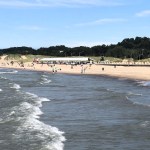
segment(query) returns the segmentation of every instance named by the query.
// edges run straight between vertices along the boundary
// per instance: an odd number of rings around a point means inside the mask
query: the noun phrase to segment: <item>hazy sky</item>
[[[16,46],[29,46],[34,48],[45,47],[60,45],[65,45],[71,47],[79,46],[80,45],[85,46],[89,46],[105,44],[114,44],[121,41],[125,38],[129,38],[138,36],[143,37],[150,37],[150,0],[0,0],[0,48],[6,48]]]

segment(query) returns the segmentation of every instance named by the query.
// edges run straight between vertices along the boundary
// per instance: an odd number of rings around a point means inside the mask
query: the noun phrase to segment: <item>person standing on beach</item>
[[[83,63],[81,66],[81,74],[82,74],[84,70],[83,67]]]

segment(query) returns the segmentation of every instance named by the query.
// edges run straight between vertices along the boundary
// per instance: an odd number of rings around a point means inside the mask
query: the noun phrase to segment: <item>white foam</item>
[[[38,107],[42,107],[42,102],[46,102],[51,101],[47,98],[41,97],[39,97],[35,94],[28,92],[25,93],[30,96],[30,97],[34,99],[34,102],[36,102],[36,104]]]
[[[19,71],[15,70],[11,72],[0,72],[0,74],[14,74],[18,72]]]
[[[0,93],[1,92],[4,90],[0,89]]]
[[[26,135],[28,131],[28,133],[29,139],[33,139],[42,141],[42,145],[40,146],[44,147],[40,150],[50,149],[48,150],[63,150],[64,144],[62,143],[66,140],[64,136],[63,137],[64,132],[59,131],[59,129],[46,124],[38,120],[39,116],[43,113],[42,112],[39,107],[36,106],[27,102],[22,102],[24,103],[21,103],[18,109],[16,108],[13,109],[18,110],[18,113],[23,114],[27,114],[22,117],[18,118],[20,119],[21,118],[23,120],[21,125],[17,130],[15,135],[16,135],[17,140],[22,139],[25,133]],[[49,99],[45,98],[38,98],[41,102],[44,101],[49,101]],[[37,133],[36,135],[32,134],[32,132]],[[35,96],[35,95],[31,93],[28,94]]]
[[[141,123],[140,124],[141,127],[146,127],[150,126],[150,121],[145,121]]]
[[[2,118],[0,118],[0,124],[3,123],[4,123],[14,120],[14,117],[13,116],[15,112],[13,111],[9,112],[9,111],[5,112],[4,112],[2,116]]]
[[[42,106],[42,102],[45,102],[50,101],[48,98],[40,97],[35,94],[28,92],[27,92],[25,93],[28,98],[28,102],[23,102],[18,106],[14,107],[10,114],[9,114],[12,118],[14,114],[16,116],[18,117],[15,119],[21,123],[16,132],[14,135],[14,139],[15,137],[17,141],[21,140],[24,138],[24,134],[26,137],[27,135],[29,140],[31,139],[36,141],[37,140],[41,142],[41,146],[42,146],[41,150],[63,150],[64,144],[62,143],[66,140],[64,136],[63,137],[64,132],[58,130],[60,129],[53,127],[44,123],[39,120],[41,114],[43,114],[43,113],[40,108]],[[30,101],[31,99],[31,103]]]
[[[150,86],[150,81],[137,81],[137,83],[141,86]]]
[[[38,137],[38,140],[42,141],[42,145],[40,146],[44,147],[40,150],[50,149],[48,150],[63,150],[64,144],[62,143],[66,140],[64,136],[63,135],[64,133],[58,130],[58,128],[47,125],[34,118],[31,117],[33,116],[29,116],[27,119],[17,131],[19,136],[19,139],[23,134],[24,132],[28,131],[30,133],[35,132],[37,133],[36,136],[30,134],[29,136],[31,136],[28,138],[33,139],[37,139]]]
[[[9,115],[7,116],[11,116],[15,114],[15,111],[11,111]]]
[[[1,79],[6,79],[4,80],[8,79],[5,77],[1,77]]]
[[[25,111],[29,112],[32,117],[35,118],[40,118],[38,117],[44,113],[40,110],[40,108],[39,107],[31,105],[30,103],[24,102],[20,105],[21,107],[22,112],[23,111]],[[24,113],[25,113],[26,112],[24,112]]]
[[[35,94],[28,92],[25,93],[34,98],[35,98],[39,97]]]
[[[49,77],[46,75],[42,75],[42,77]]]
[[[111,91],[113,90],[107,89],[105,90],[110,91]]]
[[[42,98],[39,99],[43,102],[46,102],[51,101],[47,98],[40,97]]]
[[[17,90],[19,90],[21,88],[19,84],[12,84],[14,85],[10,88],[13,88]]]
[[[52,81],[46,78],[42,78],[42,82],[39,83],[43,84],[47,84],[51,82],[52,82]]]
[[[126,95],[126,100],[127,100],[133,104],[133,105],[137,105],[146,107],[150,107],[150,105],[148,104],[146,104],[138,102],[133,101],[128,97]]]
[[[146,107],[150,107],[150,105],[141,103],[139,102],[133,102],[133,104],[138,105],[140,105]]]
[[[14,70],[13,73],[18,73],[18,71],[16,70]]]
[[[137,93],[129,92],[128,95],[133,95],[138,96],[142,96],[142,94],[141,93]]]

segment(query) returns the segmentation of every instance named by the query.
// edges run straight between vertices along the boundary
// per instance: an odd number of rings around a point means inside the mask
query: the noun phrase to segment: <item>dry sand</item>
[[[99,75],[105,75],[115,77],[126,78],[131,79],[146,80],[150,80],[150,67],[146,66],[141,66],[143,67],[137,66],[119,66],[113,67],[115,66],[110,66],[94,64],[90,66],[91,65],[82,65],[84,66],[79,65],[71,67],[71,65],[64,65],[66,64],[60,65],[56,65],[38,64],[30,62],[26,63],[25,62],[23,67],[19,63],[15,62],[14,62],[13,66],[10,62],[12,62],[3,59],[7,56],[2,56],[0,60],[0,68],[7,68],[22,69],[40,71],[44,71],[48,72],[53,73],[53,70],[55,73],[59,73],[76,74],[80,74]]]

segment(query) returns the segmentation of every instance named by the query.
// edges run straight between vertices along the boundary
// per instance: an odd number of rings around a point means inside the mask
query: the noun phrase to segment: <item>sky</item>
[[[150,0],[86,0],[0,0],[0,48],[4,48],[25,46],[34,48],[47,47],[59,45],[64,45],[68,47],[86,46],[90,47],[98,45],[107,44],[105,45],[115,44],[121,41],[126,38],[145,37],[150,37]]]

